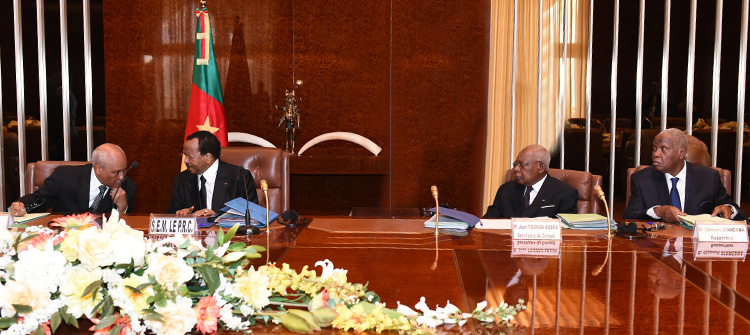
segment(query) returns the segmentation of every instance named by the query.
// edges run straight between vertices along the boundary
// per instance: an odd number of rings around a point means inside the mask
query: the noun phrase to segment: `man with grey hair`
[[[96,148],[92,154],[92,163],[83,165],[66,165],[58,166],[55,170],[35,192],[22,197],[17,201],[12,203],[10,209],[12,215],[21,216],[29,212],[41,212],[48,211],[72,214],[89,212],[94,213],[109,213],[114,206],[121,213],[132,211],[137,187],[134,181],[125,176],[127,161],[125,153],[119,146],[109,143],[105,143]]]
[[[513,165],[514,180],[507,182],[500,186],[492,205],[488,207],[485,218],[539,217],[544,216],[554,217],[559,213],[577,213],[577,203],[579,195],[577,189],[549,175],[548,169],[551,158],[546,148],[540,145],[529,145],[519,153]]]
[[[746,218],[745,213],[737,205],[733,203],[721,181],[719,173],[714,169],[690,163],[685,160],[688,148],[688,139],[682,131],[674,128],[670,128],[661,132],[654,138],[652,155],[653,165],[637,172],[632,175],[630,186],[631,193],[627,207],[623,215],[623,219],[662,220],[668,222],[679,222],[679,216],[702,214],[709,214],[742,221]]]

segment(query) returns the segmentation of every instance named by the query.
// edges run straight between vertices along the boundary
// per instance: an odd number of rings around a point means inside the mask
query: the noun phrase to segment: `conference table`
[[[409,219],[332,217],[312,217],[304,224],[292,227],[272,223],[267,236],[264,229],[260,235],[234,237],[257,245],[266,246],[266,239],[270,237],[270,262],[287,263],[296,270],[324,259],[332,261],[335,267],[348,270],[347,277],[350,282],[369,283],[368,289],[376,292],[388,306],[395,309],[397,302],[412,307],[423,297],[431,308],[444,305],[449,301],[464,311],[471,311],[482,300],[496,307],[502,300],[514,305],[520,298],[526,301],[527,310],[519,313],[510,329],[490,323],[470,322],[463,326],[440,326],[438,333],[586,334],[750,334],[750,268],[743,258],[729,260],[696,258],[690,230],[670,224],[667,229],[649,233],[646,238],[632,240],[619,237],[607,239],[605,231],[564,230],[561,243],[544,244],[553,251],[549,257],[525,257],[522,241],[512,241],[509,230],[472,229],[465,234],[441,234],[436,237],[433,229],[424,228],[424,218]],[[123,218],[134,228],[147,230],[149,216],[128,214]],[[281,326],[256,326],[252,328],[254,333],[285,333]],[[46,224],[51,217],[31,221],[31,224]],[[264,254],[255,264],[262,265],[267,260]]]

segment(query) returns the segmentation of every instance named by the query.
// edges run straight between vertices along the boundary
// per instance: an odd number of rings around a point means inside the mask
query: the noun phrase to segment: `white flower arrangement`
[[[346,270],[334,268],[332,261],[326,260],[314,264],[323,268],[321,277],[305,266],[299,273],[286,265],[267,264],[256,268],[249,265],[251,259],[260,258],[265,248],[231,241],[238,227],[234,227],[227,232],[220,230],[217,237],[218,247],[204,246],[201,241],[189,236],[175,236],[159,241],[144,238],[143,233],[131,228],[114,211],[102,230],[92,222],[94,217],[88,214],[55,219],[52,225],[64,231],[40,227],[15,226],[11,232],[0,226],[0,334],[54,333],[62,323],[78,328],[78,318],[88,318],[94,325],[90,330],[100,334],[127,335],[151,332],[160,335],[184,334],[195,329],[204,334],[213,333],[220,328],[236,331],[246,331],[258,322],[280,324],[292,331],[306,333],[330,326],[340,329],[417,332],[444,324],[463,324],[469,319],[509,322],[516,312],[526,308],[521,304],[511,307],[505,304],[496,309],[481,303],[472,313],[463,313],[450,303],[431,311],[423,297],[413,310],[399,303],[398,310],[388,310],[375,293],[367,291],[366,285],[348,283]]]

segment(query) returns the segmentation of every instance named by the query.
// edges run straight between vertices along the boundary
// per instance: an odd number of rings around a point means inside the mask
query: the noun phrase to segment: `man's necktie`
[[[527,208],[530,204],[530,194],[533,189],[533,187],[531,186],[527,186],[525,190],[525,194],[523,199],[524,207],[525,208]]]
[[[201,183],[200,194],[200,204],[201,208],[200,209],[208,208],[207,203],[206,182],[206,181],[205,177],[201,175],[200,178]]]
[[[102,199],[104,198],[106,190],[107,190],[107,186],[103,185],[99,185],[99,193],[96,197],[92,203],[91,207],[89,208],[89,212],[92,213],[96,213],[98,209],[98,207]]]
[[[682,208],[679,193],[677,189],[677,183],[679,180],[679,178],[675,177],[671,178],[672,184],[672,186],[670,194],[672,205],[682,211]]]

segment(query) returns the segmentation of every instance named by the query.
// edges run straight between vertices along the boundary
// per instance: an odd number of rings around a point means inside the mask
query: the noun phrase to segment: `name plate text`
[[[561,240],[561,225],[559,219],[545,218],[511,218],[512,233],[511,235],[513,239],[532,240]]]
[[[723,222],[720,223],[707,221],[696,221],[693,236],[698,242],[748,242],[748,235],[747,226],[742,220],[735,223]]]
[[[513,239],[512,244],[511,257],[540,257],[559,258],[561,251],[561,240],[523,240]]]
[[[198,231],[197,219],[195,215],[189,216],[182,216],[159,214],[158,215],[150,214],[149,234],[156,235],[172,235],[176,234],[191,235],[195,235]]]
[[[719,259],[736,260],[745,260],[748,248],[748,242],[694,242],[694,260],[704,259],[715,260]]]
[[[11,214],[7,212],[0,212],[0,227],[4,227],[4,228],[8,229],[9,226],[14,224],[14,220]]]

